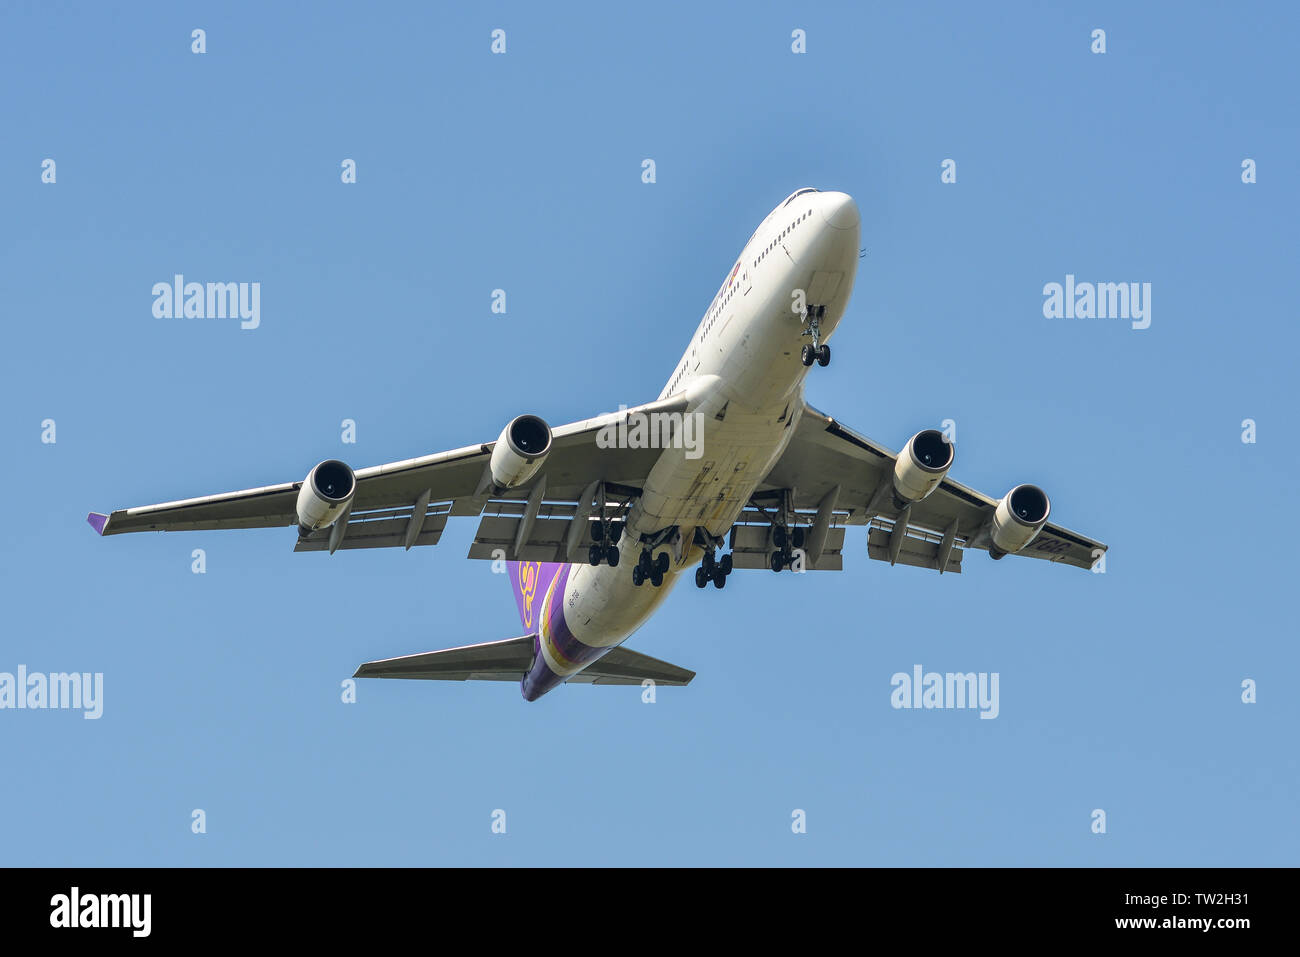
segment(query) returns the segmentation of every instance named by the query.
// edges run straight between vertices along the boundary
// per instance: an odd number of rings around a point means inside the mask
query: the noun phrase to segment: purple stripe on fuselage
[[[540,654],[536,658],[532,671],[521,681],[521,691],[523,698],[527,701],[534,701],[563,682],[564,678],[554,673],[545,663]]]
[[[549,586],[549,602],[539,599],[540,613],[548,617],[537,629],[538,637],[535,641],[535,657],[532,669],[520,684],[524,700],[534,701],[566,680],[568,676],[559,675],[548,666],[541,650],[541,643],[549,636],[551,650],[567,663],[576,667],[588,665],[611,649],[604,647],[592,647],[581,642],[573,634],[567,621],[565,595],[567,584],[575,566],[564,564]]]
[[[543,609],[543,613],[548,615],[545,633],[550,639],[550,648],[568,663],[575,666],[588,664],[608,650],[587,645],[578,640],[573,634],[568,623],[566,613],[565,593],[571,572],[575,566],[566,565],[554,582],[549,603]]]

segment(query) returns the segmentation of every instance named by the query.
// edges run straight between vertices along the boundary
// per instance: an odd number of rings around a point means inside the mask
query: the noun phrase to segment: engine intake
[[[296,505],[300,537],[306,537],[316,530],[332,525],[351,503],[356,487],[356,479],[353,470],[344,462],[337,460],[327,460],[318,464],[309,472],[300,489]]]
[[[505,426],[493,449],[490,460],[490,470],[493,482],[498,491],[516,487],[528,481],[541,467],[552,446],[552,434],[548,424],[537,415],[519,415]]]
[[[939,430],[930,429],[919,432],[911,438],[897,458],[893,478],[893,497],[895,507],[899,509],[922,500],[938,487],[955,458],[955,448]]]
[[[1033,540],[1047,521],[1050,511],[1050,502],[1046,494],[1037,486],[1024,484],[1016,487],[1006,494],[999,503],[993,517],[991,536],[990,556],[998,560],[1006,554],[1020,551]]]

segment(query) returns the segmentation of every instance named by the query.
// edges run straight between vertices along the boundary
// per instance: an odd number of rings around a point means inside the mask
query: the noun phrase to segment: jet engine
[[[893,495],[895,507],[901,509],[907,505],[921,501],[937,488],[954,461],[955,448],[939,430],[930,429],[919,432],[911,438],[897,457],[893,478]]]
[[[332,525],[344,512],[351,503],[356,487],[356,479],[353,470],[344,462],[336,460],[326,460],[315,466],[308,474],[301,487],[296,505],[300,537],[306,537],[316,530]]]
[[[1033,540],[1047,521],[1050,511],[1050,502],[1047,496],[1038,486],[1023,484],[1014,488],[1003,497],[997,507],[992,521],[990,555],[995,559],[1001,559],[1005,554],[1019,552]]]
[[[525,414],[517,417],[507,424],[494,446],[490,460],[490,471],[493,483],[500,490],[517,487],[530,479],[541,467],[552,446],[552,433],[546,422],[539,417]]]

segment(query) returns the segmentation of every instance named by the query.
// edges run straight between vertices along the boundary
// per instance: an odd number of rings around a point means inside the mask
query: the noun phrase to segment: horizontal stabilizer
[[[673,686],[686,686],[695,676],[695,672],[622,647],[616,647],[594,662],[582,671],[567,680],[571,683],[587,683],[607,685],[639,685],[646,680],[652,680],[656,685]]]
[[[522,680],[533,663],[535,635],[368,662],[358,668],[353,677],[397,678],[443,680]]]
[[[369,662],[356,669],[355,677],[423,679],[430,680],[474,680],[521,681],[531,669],[534,658],[535,635]],[[638,685],[647,679],[664,686],[685,686],[696,676],[694,672],[628,649],[616,647],[567,680],[573,683]]]

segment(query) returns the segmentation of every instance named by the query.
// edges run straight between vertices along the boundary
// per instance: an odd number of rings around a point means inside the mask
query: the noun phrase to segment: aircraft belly
[[[698,458],[687,458],[684,450],[666,449],[648,476],[639,504],[636,531],[645,532],[677,526],[687,535],[687,530],[701,525],[716,537],[728,531],[758,485],[787,445],[793,430],[786,427],[786,419],[796,414],[797,402],[791,401],[751,411],[728,404],[723,420],[709,416],[704,424]],[[683,564],[689,563],[684,549]]]

